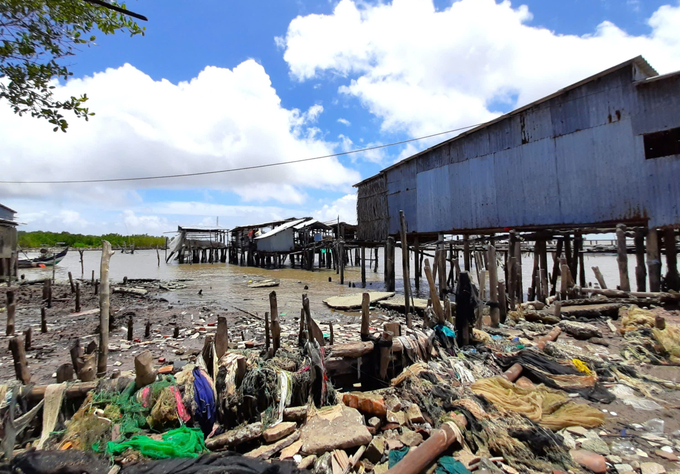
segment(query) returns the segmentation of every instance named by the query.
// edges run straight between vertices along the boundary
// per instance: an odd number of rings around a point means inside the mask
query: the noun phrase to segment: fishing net
[[[81,406],[68,423],[61,442],[60,448],[64,449],[71,448],[79,450],[91,450],[92,445],[110,438],[112,427],[112,423],[111,419],[106,417],[107,413],[102,416],[95,414],[97,408],[96,404],[93,400],[93,392],[90,392]]]
[[[149,437],[140,435],[134,436],[129,440],[120,442],[108,442],[106,446],[106,453],[113,456],[122,454],[129,449],[137,451],[143,456],[152,459],[181,458],[194,458],[206,451],[202,431],[198,428],[190,428],[183,426],[177,429],[169,431],[162,435],[162,440],[156,440]],[[98,451],[98,445],[94,448]]]

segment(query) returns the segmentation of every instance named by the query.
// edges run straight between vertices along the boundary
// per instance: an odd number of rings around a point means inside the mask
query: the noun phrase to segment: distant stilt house
[[[169,253],[166,261],[170,261],[174,258],[178,259],[180,263],[209,263],[226,262],[227,258],[228,238],[228,230],[220,227],[188,227],[178,226],[178,234],[169,242],[168,247]]]
[[[11,284],[11,279],[17,277],[17,232],[16,228],[18,223],[14,221],[16,212],[8,207],[0,204],[0,279]]]

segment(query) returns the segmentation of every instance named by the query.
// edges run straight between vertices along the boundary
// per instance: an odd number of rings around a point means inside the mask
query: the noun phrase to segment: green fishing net
[[[162,435],[162,440],[155,440],[144,435],[133,436],[130,440],[119,442],[107,442],[106,453],[110,455],[119,455],[130,449],[137,451],[145,457],[153,459],[178,458],[195,458],[207,450],[203,440],[203,434],[200,428],[190,428],[183,426],[177,429],[169,431]],[[93,446],[94,450],[98,452],[98,446]]]

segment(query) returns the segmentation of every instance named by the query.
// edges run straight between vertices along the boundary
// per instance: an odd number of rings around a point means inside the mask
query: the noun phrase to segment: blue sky
[[[498,2],[491,0],[397,0],[380,3],[343,0],[232,2],[202,0],[198,2],[137,0],[127,6],[147,16],[145,37],[98,36],[97,46],[84,49],[70,60],[75,79],[58,86],[57,94],[87,93],[96,116],[88,123],[72,118],[68,134],[53,134],[49,125],[0,110],[0,164],[11,179],[60,179],[141,176],[220,169],[291,160],[401,140],[483,122],[641,53],[662,73],[680,69],[680,6],[677,1],[589,0]],[[159,233],[174,229],[177,224],[209,224],[219,215],[222,226],[293,216],[312,215],[324,219],[354,220],[354,183],[437,141],[431,139],[374,153],[207,178],[111,185],[72,185],[66,186],[0,185],[0,201],[17,210],[26,230],[67,230],[73,232]]]

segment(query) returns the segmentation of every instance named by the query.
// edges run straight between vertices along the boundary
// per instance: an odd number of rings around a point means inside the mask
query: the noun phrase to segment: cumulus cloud
[[[323,112],[322,105],[314,105],[307,110],[285,109],[264,68],[254,60],[248,60],[231,69],[208,66],[190,81],[174,84],[166,80],[155,80],[129,64],[57,86],[54,93],[59,97],[86,93],[91,98],[87,105],[97,114],[87,122],[71,118],[68,134],[53,133],[48,123],[14,115],[8,107],[0,107],[0,165],[3,180],[47,180],[127,177],[185,173],[255,166],[333,153],[334,144],[324,141],[314,124]],[[125,194],[139,188],[189,189],[194,188],[233,191],[247,201],[263,202],[273,200],[285,203],[302,203],[306,197],[305,188],[345,190],[361,178],[357,172],[344,166],[335,158],[313,162],[175,180],[134,182],[103,186],[90,185],[62,186],[0,185],[0,198],[26,197],[107,202],[118,199],[120,205],[130,204],[132,196]]]
[[[322,208],[313,212],[313,217],[314,217],[323,222],[336,221],[339,215],[340,221],[356,224],[357,220],[356,208],[357,200],[356,194],[348,194],[328,204],[324,205]]]
[[[497,3],[493,0],[460,0],[438,11],[431,0],[394,0],[390,3],[369,4],[358,0],[340,0],[331,14],[299,16],[290,23],[286,36],[278,42],[285,47],[284,57],[294,78],[300,81],[323,78],[327,73],[347,78],[339,88],[340,93],[357,99],[382,121],[383,131],[407,131],[414,136],[488,121],[499,114],[501,109],[523,105],[606,68],[642,53],[661,73],[680,69],[680,4],[661,6],[647,21],[651,31],[648,35],[632,36],[606,20],[590,34],[582,36],[564,35],[531,24],[533,16],[526,5],[515,6],[508,0]]]
[[[349,127],[350,125],[351,127],[351,122],[348,120],[343,118],[339,118],[338,117],[337,122]]]

